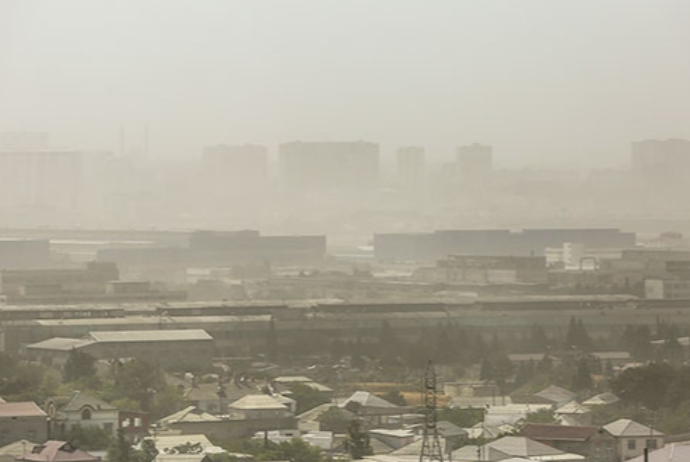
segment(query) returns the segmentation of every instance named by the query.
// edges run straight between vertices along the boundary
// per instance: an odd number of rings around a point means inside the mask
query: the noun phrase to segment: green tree
[[[63,376],[66,382],[73,382],[85,378],[89,379],[96,376],[96,358],[86,353],[76,349],[72,349],[69,353],[63,368]]]
[[[132,462],[133,458],[133,450],[130,444],[126,439],[124,435],[124,431],[122,429],[118,429],[116,437],[111,442],[107,449],[107,460],[110,462]]]
[[[302,383],[297,382],[290,385],[291,397],[296,401],[297,407],[297,414],[300,414],[316,407],[320,405],[328,402],[328,400],[322,393],[311,387]]]
[[[371,446],[368,434],[361,429],[360,422],[357,420],[352,420],[349,425],[345,443],[345,448],[352,458],[356,460],[362,459],[366,456],[374,454]]]
[[[70,430],[67,434],[65,439],[74,446],[84,450],[100,450],[108,448],[111,442],[111,438],[109,434],[105,432],[102,428],[95,426],[83,427],[79,425],[71,426]]]
[[[539,323],[536,322],[532,324],[526,350],[529,352],[534,353],[544,352],[547,351],[549,344],[549,340],[543,328]]]
[[[528,423],[551,424],[555,424],[556,422],[554,411],[550,409],[540,409],[540,410],[528,414],[525,420]]]
[[[46,390],[43,388],[44,368],[33,364],[29,364],[22,362],[15,356],[6,353],[0,352],[0,394],[6,401],[31,401],[42,402],[48,397],[44,394]]]
[[[317,420],[320,424],[321,429],[325,431],[330,431],[337,434],[342,434],[346,433],[351,420],[352,415],[347,410],[341,409],[336,406],[333,406],[325,412],[320,415]]]
[[[119,363],[115,365],[114,378],[114,388],[118,398],[126,398],[138,404],[140,410],[147,412],[151,410],[153,401],[155,394],[164,389],[166,385],[163,374],[160,368],[146,361],[136,359],[122,364]]]
[[[577,392],[581,391],[590,390],[593,388],[593,381],[591,373],[590,366],[588,358],[583,357],[578,360],[577,365],[577,370],[576,374],[573,379],[572,386],[573,390]]]
[[[438,411],[437,417],[439,421],[448,421],[462,428],[469,428],[483,421],[483,409],[469,409],[447,408],[443,408]]]
[[[273,317],[271,317],[269,325],[269,329],[267,333],[266,342],[266,346],[268,358],[272,360],[276,360],[278,358],[279,352],[276,329]]]
[[[664,404],[666,397],[671,385],[677,377],[677,372],[672,365],[665,363],[652,363],[646,366],[628,369],[610,381],[610,385],[613,393],[620,397],[625,403],[645,406],[649,409],[658,409]]]

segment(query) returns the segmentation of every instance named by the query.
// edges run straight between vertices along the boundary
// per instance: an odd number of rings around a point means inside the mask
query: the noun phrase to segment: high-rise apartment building
[[[65,149],[10,149],[0,149],[0,206],[19,207],[27,206],[32,207],[40,206],[55,207],[74,207],[77,203],[80,190],[82,159],[81,152]]]
[[[457,148],[457,165],[460,176],[464,178],[485,179],[490,175],[493,169],[493,149],[491,146],[474,143],[474,144],[463,146]]]
[[[365,191],[377,188],[379,177],[379,145],[375,143],[360,141],[354,142],[293,142],[280,145],[280,163],[282,180],[288,190],[294,192],[344,192]]]
[[[397,162],[397,175],[399,180],[404,184],[409,185],[419,181],[425,176],[425,151],[423,147],[415,146],[408,146],[406,147],[402,147],[397,150],[396,160]]]
[[[656,177],[665,180],[687,174],[690,170],[690,141],[681,139],[670,139],[666,140],[645,140],[632,143],[631,166],[634,173],[639,177]]]

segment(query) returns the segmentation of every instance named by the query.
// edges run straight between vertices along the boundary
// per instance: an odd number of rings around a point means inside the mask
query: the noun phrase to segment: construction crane
[[[435,370],[431,359],[427,365],[423,381],[423,395],[425,422],[424,423],[422,447],[419,462],[427,462],[434,461],[443,462],[443,453],[438,433],[437,422],[437,383]]]

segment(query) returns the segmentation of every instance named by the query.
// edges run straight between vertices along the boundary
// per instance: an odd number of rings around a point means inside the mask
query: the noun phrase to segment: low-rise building
[[[49,362],[55,365],[64,364],[72,350],[82,351],[98,359],[110,360],[114,359],[135,358],[144,360],[164,366],[186,364],[210,364],[215,351],[214,339],[205,331],[201,329],[164,329],[160,330],[111,331],[92,331],[83,339],[54,338],[26,346],[27,352],[32,358]]]
[[[588,462],[616,462],[616,439],[601,427],[591,426],[574,426],[539,424],[528,423],[520,430],[519,435],[556,448],[562,451],[579,454],[585,456]]]
[[[556,405],[561,406],[571,402],[577,398],[576,394],[570,391],[560,387],[553,385],[551,385],[546,388],[534,394],[535,397],[543,399]]]
[[[618,460],[623,461],[642,455],[645,449],[654,450],[664,447],[664,434],[654,429],[629,419],[620,419],[604,426],[603,428],[616,439]]]
[[[25,462],[100,462],[101,459],[75,447],[69,443],[64,441],[50,440],[40,445],[36,446],[27,454],[17,460]]]
[[[452,255],[445,259],[437,261],[436,267],[430,268],[423,268],[415,272],[415,277],[419,279],[434,282],[467,284],[547,284],[548,276],[545,257],[535,256],[487,256],[465,255]]]
[[[363,391],[356,391],[339,406],[355,414],[364,420],[372,427],[384,427],[396,425],[405,413],[409,412],[409,408],[395,405],[371,393]]]
[[[236,416],[242,419],[253,420],[283,419],[292,417],[293,415],[285,405],[275,398],[271,396],[263,394],[253,394],[247,395],[229,405],[229,414]]]
[[[42,442],[48,439],[48,425],[47,414],[42,410],[33,402],[0,402],[0,447],[21,440],[27,440],[37,442]]]
[[[0,448],[0,462],[16,462],[20,458],[24,456],[34,448],[37,444],[28,440],[22,439],[1,447]]]
[[[582,455],[573,453],[565,452],[556,448],[531,439],[526,437],[518,436],[505,436],[496,440],[480,446],[466,446],[457,450],[452,453],[452,460],[491,461],[511,460],[511,458],[524,458],[528,460],[570,462],[586,462],[586,457]]]
[[[55,397],[48,399],[45,406],[50,420],[51,435],[63,439],[74,427],[79,426],[83,428],[101,428],[107,435],[115,436],[120,424],[120,414],[117,408],[100,399],[77,390],[69,397]]]
[[[158,424],[160,428],[184,435],[204,434],[210,437],[223,438],[241,438],[248,437],[260,431],[293,429],[297,427],[296,420],[284,406],[283,409],[262,409],[258,410],[264,418],[246,418],[249,414],[257,416],[248,404],[244,404],[249,407],[240,411],[231,411],[230,415],[220,416],[201,411],[192,405],[180,411],[159,420]]]

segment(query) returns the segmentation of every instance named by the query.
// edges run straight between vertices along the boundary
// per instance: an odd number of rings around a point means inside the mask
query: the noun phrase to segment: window
[[[629,439],[627,443],[628,450],[635,450],[636,448],[636,440],[632,439]]]
[[[143,426],[142,419],[141,417],[135,417],[134,422],[134,426],[138,428],[140,428]]]
[[[646,447],[650,449],[657,449],[657,443],[656,439],[648,439],[646,442]]]
[[[91,420],[92,416],[92,413],[90,409],[88,408],[84,408],[81,413],[81,420]]]

